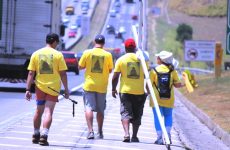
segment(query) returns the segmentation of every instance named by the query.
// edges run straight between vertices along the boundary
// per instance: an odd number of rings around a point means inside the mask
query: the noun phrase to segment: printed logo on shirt
[[[139,79],[140,77],[140,62],[128,62],[127,65],[127,78],[135,79]]]
[[[92,65],[91,72],[94,73],[102,73],[103,72],[104,60],[104,56],[100,56],[92,55],[92,62],[91,67]]]
[[[47,55],[41,54],[39,56],[39,70],[40,74],[53,74],[53,55],[51,54]]]

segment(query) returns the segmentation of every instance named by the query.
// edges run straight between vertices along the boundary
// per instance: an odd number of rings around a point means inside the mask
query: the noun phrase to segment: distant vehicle
[[[71,72],[75,72],[76,75],[79,75],[78,63],[78,59],[75,57],[75,53],[71,51],[62,51],[62,53],[64,57],[66,64],[68,68],[68,71]]]
[[[114,6],[116,7],[120,7],[121,5],[120,1],[115,1]]]
[[[63,24],[67,27],[70,21],[69,17],[66,17],[62,19]]]
[[[126,31],[124,26],[122,26],[119,28],[119,32],[123,34],[127,32]]]
[[[88,7],[84,7],[86,6],[82,7],[81,10],[82,14],[87,14],[88,12]]]
[[[135,1],[131,0],[126,0],[127,3],[133,3]]]
[[[110,17],[116,17],[116,11],[117,10],[114,9],[110,10]]]
[[[80,27],[81,27],[81,22],[82,16],[80,15],[78,15],[76,21],[77,26]]]
[[[71,38],[75,38],[77,33],[76,31],[70,30],[68,33],[68,37]]]
[[[115,37],[116,38],[121,39],[124,43],[124,39],[123,34],[127,33],[126,32],[125,28],[122,26],[121,26],[117,32],[116,30]]]
[[[74,15],[74,7],[72,6],[67,6],[65,9],[66,16],[67,15]]]
[[[138,18],[138,16],[136,15],[132,15],[131,19],[132,17],[132,20],[137,20]]]
[[[82,0],[81,3],[81,10],[83,7],[87,8],[87,11],[90,7],[89,4],[89,0]]]
[[[70,25],[70,30],[77,31],[78,27],[76,23]]]
[[[107,25],[106,28],[108,34],[115,34],[115,30],[114,26],[110,25]]]

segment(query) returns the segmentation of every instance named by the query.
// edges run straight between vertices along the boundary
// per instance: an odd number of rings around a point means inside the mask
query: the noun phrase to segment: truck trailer
[[[47,34],[51,32],[55,33],[60,34],[61,29],[61,0],[0,0],[0,78],[7,78],[26,79],[28,73],[27,69],[30,59],[32,53],[46,45],[45,40]]]

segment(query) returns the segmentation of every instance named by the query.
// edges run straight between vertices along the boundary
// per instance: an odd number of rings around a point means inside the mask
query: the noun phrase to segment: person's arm
[[[116,88],[117,86],[120,74],[120,72],[114,72],[112,79],[112,95],[115,99],[116,98],[117,92]]]
[[[35,74],[35,71],[29,71],[27,78],[26,91],[25,96],[26,100],[30,101],[31,97],[32,97],[31,90],[31,85],[32,85]]]
[[[61,71],[59,72],[60,74],[61,80],[65,90],[65,98],[69,99],[67,98],[69,98],[69,94],[68,83],[66,71]]]
[[[185,84],[182,84],[180,81],[179,83],[175,83],[173,84],[175,88],[180,88],[185,86]]]
[[[173,81],[173,86],[176,88],[180,88],[185,86],[185,84],[182,84],[178,76],[178,73],[175,71],[173,71],[174,75],[173,73],[173,79],[174,83]]]

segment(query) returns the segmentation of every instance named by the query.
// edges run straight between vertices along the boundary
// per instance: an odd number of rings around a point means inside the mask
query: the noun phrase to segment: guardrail
[[[211,70],[207,70],[198,68],[182,67],[178,67],[180,68],[175,69],[180,73],[185,70],[189,70],[191,73],[196,74],[210,74],[215,72]]]

